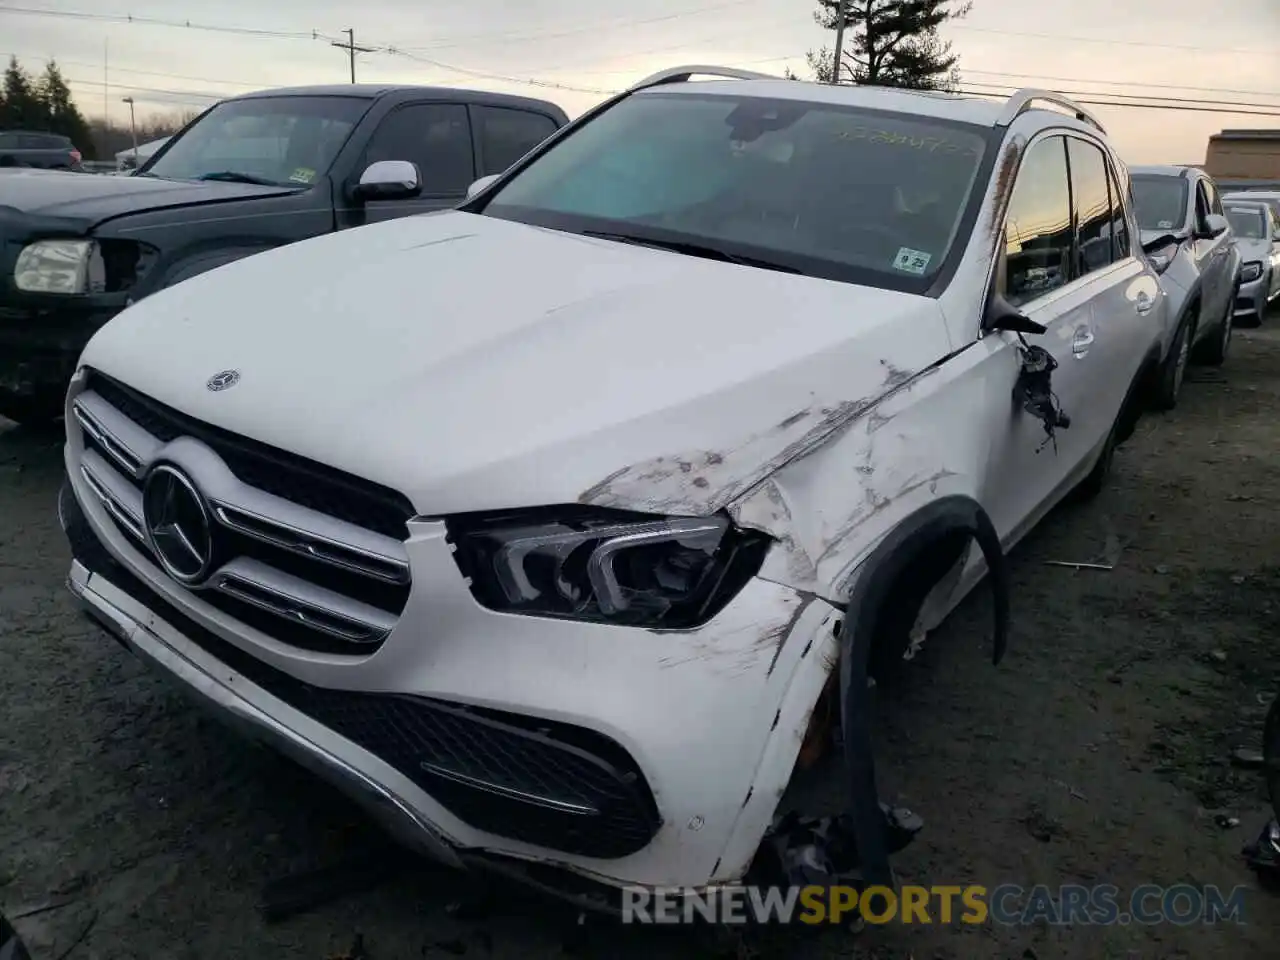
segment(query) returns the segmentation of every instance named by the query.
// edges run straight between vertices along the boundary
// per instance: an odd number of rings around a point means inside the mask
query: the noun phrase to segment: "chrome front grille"
[[[175,588],[189,589],[211,605],[278,640],[309,649],[355,655],[372,653],[393,629],[408,598],[411,574],[403,540],[412,509],[392,492],[283,452],[263,447],[188,418],[99,374],[90,373],[86,389],[72,401],[84,448],[79,465],[80,479],[131,544],[164,570],[163,537],[148,532],[146,481],[157,464],[166,464],[188,478],[201,497],[208,521],[211,562],[208,575],[184,588],[174,575]],[[340,500],[346,504],[339,516],[317,509],[311,504]],[[388,535],[393,507],[399,514],[400,538]],[[245,478],[271,474],[271,489],[264,489]],[[347,519],[362,514],[374,520],[380,531]]]

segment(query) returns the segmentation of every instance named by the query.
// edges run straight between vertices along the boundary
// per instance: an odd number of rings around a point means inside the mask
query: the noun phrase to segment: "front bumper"
[[[1261,316],[1266,309],[1271,280],[1269,275],[1265,270],[1262,275],[1253,281],[1241,284],[1236,296],[1234,310],[1234,317]]]
[[[124,645],[235,727],[282,750],[350,795],[396,837],[414,849],[452,866],[506,864],[506,874],[548,865],[607,886],[637,885],[703,888],[739,880],[748,868],[788,783],[810,715],[835,659],[838,613],[823,602],[800,599],[783,586],[755,580],[710,626],[688,634],[662,634],[498,616],[478,609],[463,586],[468,624],[480,628],[451,648],[447,629],[458,613],[443,596],[412,597],[398,628],[370,660],[387,668],[360,681],[339,658],[292,657],[256,644],[253,634],[168,582],[113,527],[73,474],[59,506],[75,559],[68,585],[81,604]],[[578,728],[612,739],[635,763],[654,800],[660,824],[641,848],[619,856],[592,856],[566,851],[562,832],[548,827],[545,846],[526,830],[518,840],[503,826],[478,827],[475,812],[438,790],[426,789],[400,748],[390,752],[364,736],[345,711],[322,710],[289,694],[291,684],[339,697],[430,698]],[[461,586],[441,531],[419,529],[409,540],[417,582],[436,583],[446,567]]]
[[[90,301],[50,302],[50,298],[18,298],[12,291],[0,293],[0,356],[0,392],[23,397],[60,397],[66,390],[80,355],[90,338],[123,307]]]

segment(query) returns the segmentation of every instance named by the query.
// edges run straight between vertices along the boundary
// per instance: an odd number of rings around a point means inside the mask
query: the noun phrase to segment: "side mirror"
[[[497,180],[500,175],[489,175],[478,179],[471,184],[467,190],[465,199],[469,200],[476,196]]]
[[[376,161],[366,168],[353,192],[354,198],[360,202],[376,200],[397,200],[415,198],[421,193],[422,187],[420,172],[416,164],[408,161]]]
[[[1210,213],[1206,216],[1202,230],[1197,235],[1197,239],[1215,239],[1221,236],[1229,230],[1229,223],[1223,215]]]
[[[1047,328],[1027,317],[1015,307],[1000,293],[994,293],[989,300],[983,324],[983,331],[1005,331],[1037,335],[1047,333]]]

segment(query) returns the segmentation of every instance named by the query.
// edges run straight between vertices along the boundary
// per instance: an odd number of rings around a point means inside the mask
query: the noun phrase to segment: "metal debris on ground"
[[[1259,875],[1259,879],[1273,886],[1280,885],[1280,825],[1273,819],[1265,825],[1257,839],[1244,847],[1242,852],[1249,866]]]
[[[1239,826],[1240,822],[1239,818],[1228,816],[1224,814],[1218,814],[1214,816],[1214,821],[1217,826],[1225,830],[1229,829],[1233,829]]]
[[[1050,560],[1044,562],[1045,565],[1077,569],[1086,569],[1093,570],[1110,571],[1114,569],[1114,564],[1108,564]]]
[[[774,824],[761,847],[762,852],[768,851],[773,856],[764,858],[756,870],[765,875],[761,879],[795,886],[826,885],[841,883],[857,884],[861,879],[861,863],[857,847],[852,816],[846,812],[837,816],[805,817],[790,811]],[[892,854],[906,847],[924,827],[923,819],[905,807],[892,807],[882,802],[887,852]]]
[[[1239,767],[1247,769],[1261,769],[1265,762],[1262,752],[1249,748],[1241,747],[1232,752],[1231,759],[1232,763]]]

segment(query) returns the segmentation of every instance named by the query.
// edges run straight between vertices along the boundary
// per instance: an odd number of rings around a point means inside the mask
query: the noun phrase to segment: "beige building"
[[[1224,131],[1211,137],[1208,144],[1204,169],[1217,181],[1225,186],[1249,186],[1280,185],[1280,129],[1238,129]]]

